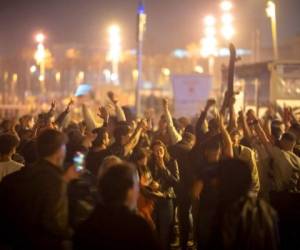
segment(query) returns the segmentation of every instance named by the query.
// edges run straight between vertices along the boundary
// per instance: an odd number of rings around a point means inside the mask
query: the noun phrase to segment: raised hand
[[[164,109],[168,109],[169,107],[169,102],[167,98],[163,98],[162,101],[163,107]]]
[[[74,103],[74,99],[73,101],[72,97],[67,105],[66,111],[69,112],[71,107]]]
[[[100,106],[98,110],[98,111],[97,115],[105,121],[108,121],[109,117],[109,113],[107,109],[103,106]]]
[[[115,104],[119,103],[118,102],[118,100],[114,93],[115,92],[110,91],[106,93],[108,94],[107,95],[111,102]]]
[[[54,111],[56,107],[56,103],[54,99],[53,101],[52,99],[51,106],[50,110],[53,111]]]
[[[147,119],[143,119],[139,122],[138,126],[144,130],[147,130],[148,126],[148,124]]]

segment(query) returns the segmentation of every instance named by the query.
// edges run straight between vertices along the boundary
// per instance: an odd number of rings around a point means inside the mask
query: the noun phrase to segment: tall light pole
[[[46,89],[45,88],[45,65],[46,51],[44,45],[45,35],[41,33],[40,33],[36,35],[35,39],[37,43],[37,49],[35,55],[35,59],[40,68],[39,81],[40,81],[41,89],[42,93],[45,93]]]
[[[272,1],[268,1],[267,4],[266,13],[269,18],[270,18],[271,22],[272,35],[273,45],[273,52],[274,60],[278,60],[279,56],[278,48],[277,31],[276,11],[276,4]]]
[[[141,115],[141,99],[140,90],[142,86],[143,82],[143,76],[142,78],[143,68],[142,60],[143,54],[143,47],[144,35],[146,27],[146,20],[147,16],[146,15],[144,6],[143,1],[140,1],[137,11],[137,73],[138,71],[136,88],[135,101],[136,111],[137,115]]]
[[[221,29],[221,33],[223,37],[226,41],[231,41],[231,40],[235,33],[235,31],[233,27],[233,17],[231,11],[233,7],[232,2],[228,0],[223,0],[220,5],[222,12],[221,22],[222,26]]]
[[[214,75],[214,68],[215,56],[217,56],[217,47],[216,30],[215,26],[216,24],[216,20],[214,16],[210,15],[209,15],[204,18],[204,37],[201,41],[201,53],[203,57],[208,58],[208,62],[209,74]]]
[[[121,44],[120,27],[117,25],[113,25],[108,28],[109,42],[109,49],[108,53],[107,58],[112,64],[112,69],[111,80],[115,85],[119,85],[119,64],[121,56]]]

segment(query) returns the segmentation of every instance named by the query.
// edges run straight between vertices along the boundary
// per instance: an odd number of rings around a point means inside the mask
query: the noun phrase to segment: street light
[[[35,38],[37,43],[39,43],[39,44],[44,42],[45,38],[45,35],[41,33],[38,33]]]
[[[32,74],[36,72],[37,69],[35,65],[33,65],[30,67],[30,71]]]
[[[35,59],[37,63],[40,67],[40,72],[39,79],[41,86],[42,93],[43,92],[45,92],[45,65],[46,51],[44,46],[45,36],[43,33],[38,33],[35,37],[35,39],[37,43],[37,49],[35,55]]]
[[[222,1],[220,6],[222,10],[223,11],[227,12],[231,11],[231,10],[233,6],[231,2],[226,0],[225,0],[223,1]]]
[[[108,28],[109,42],[109,49],[107,57],[108,61],[110,61],[112,64],[112,75],[114,76],[112,79],[112,80],[117,86],[119,83],[119,71],[118,67],[121,55],[121,44],[120,31],[120,27],[117,25],[113,25]]]
[[[221,2],[220,6],[223,14],[222,13],[221,22],[222,22],[221,33],[223,37],[226,41],[230,41],[234,35],[235,33],[235,31],[233,25],[233,19],[234,19],[231,13],[233,6],[231,2],[232,1],[225,0]]]
[[[279,57],[278,47],[277,32],[276,12],[276,6],[274,2],[273,1],[269,1],[267,2],[266,13],[269,18],[270,18],[271,22],[272,35],[273,45],[273,55],[275,60],[277,60]]]

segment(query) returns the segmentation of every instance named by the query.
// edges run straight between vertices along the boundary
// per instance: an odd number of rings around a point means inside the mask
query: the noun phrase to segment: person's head
[[[186,126],[184,132],[186,132],[190,133],[194,135],[195,133],[195,129],[193,125],[191,124],[190,124]]]
[[[275,141],[279,140],[284,132],[284,123],[283,125],[282,121],[278,120],[273,120],[271,124],[271,133],[274,140]]]
[[[206,161],[210,163],[214,163],[219,161],[221,156],[221,141],[219,136],[214,136],[211,138],[207,139],[207,140],[203,145],[204,153],[204,157]]]
[[[279,140],[279,145],[282,150],[289,151],[293,151],[294,148],[296,144],[296,137],[291,133],[284,133],[281,137],[280,142]]]
[[[119,125],[115,128],[114,133],[115,142],[119,144],[123,145],[127,144],[131,136],[132,132],[130,126],[123,124],[125,125]]]
[[[300,139],[300,124],[291,124],[293,125],[289,128],[289,132],[295,135],[295,136],[298,142]]]
[[[37,138],[37,145],[36,145],[38,157],[42,159],[45,159],[49,161],[53,164],[57,166],[62,166],[65,158],[66,150],[66,144],[67,140],[64,134],[56,130],[52,129],[47,129],[42,132]]]
[[[142,148],[137,148],[139,149],[135,150],[132,156],[132,162],[133,162],[139,166],[147,166],[149,154],[150,153],[146,150],[148,149]]]
[[[186,117],[181,117],[178,119],[179,125],[180,123],[180,128],[182,131],[186,129],[185,128],[189,125],[190,125],[190,120]]]
[[[239,130],[237,129],[235,129],[231,131],[230,135],[233,145],[234,146],[238,146],[240,145],[240,141],[242,136]]]
[[[213,133],[217,133],[219,130],[219,124],[217,119],[216,118],[212,118],[214,119],[209,120],[208,125],[209,132]]]
[[[100,178],[104,172],[112,166],[123,163],[123,161],[118,157],[114,155],[110,155],[110,156],[105,157],[102,162],[101,167],[100,165],[99,171],[97,176],[99,177],[97,178]]]
[[[154,158],[163,158],[165,162],[168,162],[170,160],[170,156],[167,149],[166,145],[161,141],[159,140],[157,140],[153,142],[151,147],[153,154]]]
[[[220,162],[219,176],[218,180],[220,193],[220,197],[221,201],[226,202],[229,206],[233,202],[237,200],[241,197],[249,192],[251,185],[251,171],[250,167],[246,162],[236,159],[225,160]]]
[[[167,127],[167,121],[165,115],[162,115],[160,118],[158,125],[158,129],[161,131],[165,130]]]
[[[94,141],[93,142],[93,147],[102,147],[106,148],[110,144],[110,140],[108,130],[106,128],[102,127],[103,128],[99,128],[93,131],[96,135],[96,137]]]
[[[33,128],[34,124],[34,121],[33,116],[29,115],[25,115],[23,116],[19,119],[19,120],[21,127],[24,128],[30,129]]]
[[[182,143],[188,145],[191,149],[194,146],[196,139],[195,135],[191,133],[187,132],[184,132],[182,138]]]
[[[13,127],[13,121],[8,119],[4,119],[1,123],[0,126],[1,130],[3,133],[7,133],[11,131]]]
[[[104,205],[113,206],[125,206],[131,209],[135,209],[137,206],[137,201],[139,193],[139,178],[136,170],[132,165],[125,163],[113,165],[104,172],[100,177],[98,186],[100,197]]]
[[[78,129],[74,129],[67,132],[69,133],[67,133],[68,139],[68,147],[71,147],[81,145],[84,139],[84,137],[80,130]]]
[[[38,127],[38,134],[40,134],[45,130],[50,129],[54,129],[55,127],[55,125],[54,116],[50,115],[47,113],[42,113],[38,115],[37,123]]]
[[[17,137],[13,135],[9,134],[2,134],[0,137],[0,155],[1,157],[6,156],[10,157],[14,154],[15,154],[17,146],[19,145],[19,141]]]

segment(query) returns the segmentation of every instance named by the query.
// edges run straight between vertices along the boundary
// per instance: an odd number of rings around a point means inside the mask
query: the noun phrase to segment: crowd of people
[[[223,249],[249,249],[253,250],[300,249],[298,237],[300,231],[299,227],[300,157],[300,124],[292,108],[270,106],[264,116],[258,117],[253,110],[234,112],[234,97],[225,95],[222,105],[217,105],[215,100],[209,99],[198,118],[182,117],[175,119],[171,114],[168,100],[162,99],[162,114],[157,125],[148,113],[142,118],[135,117],[122,107],[114,93],[110,92],[108,97],[114,112],[101,105],[98,114],[93,114],[83,97],[76,97],[81,109],[81,117],[72,118],[71,112],[75,101],[70,101],[65,110],[58,114],[54,101],[48,112],[41,113],[36,117],[28,114],[17,119],[3,119],[0,126],[0,249],[10,250],[37,249],[72,249],[76,250],[91,249],[113,250],[118,249],[144,250],[191,249],[208,250]]]

